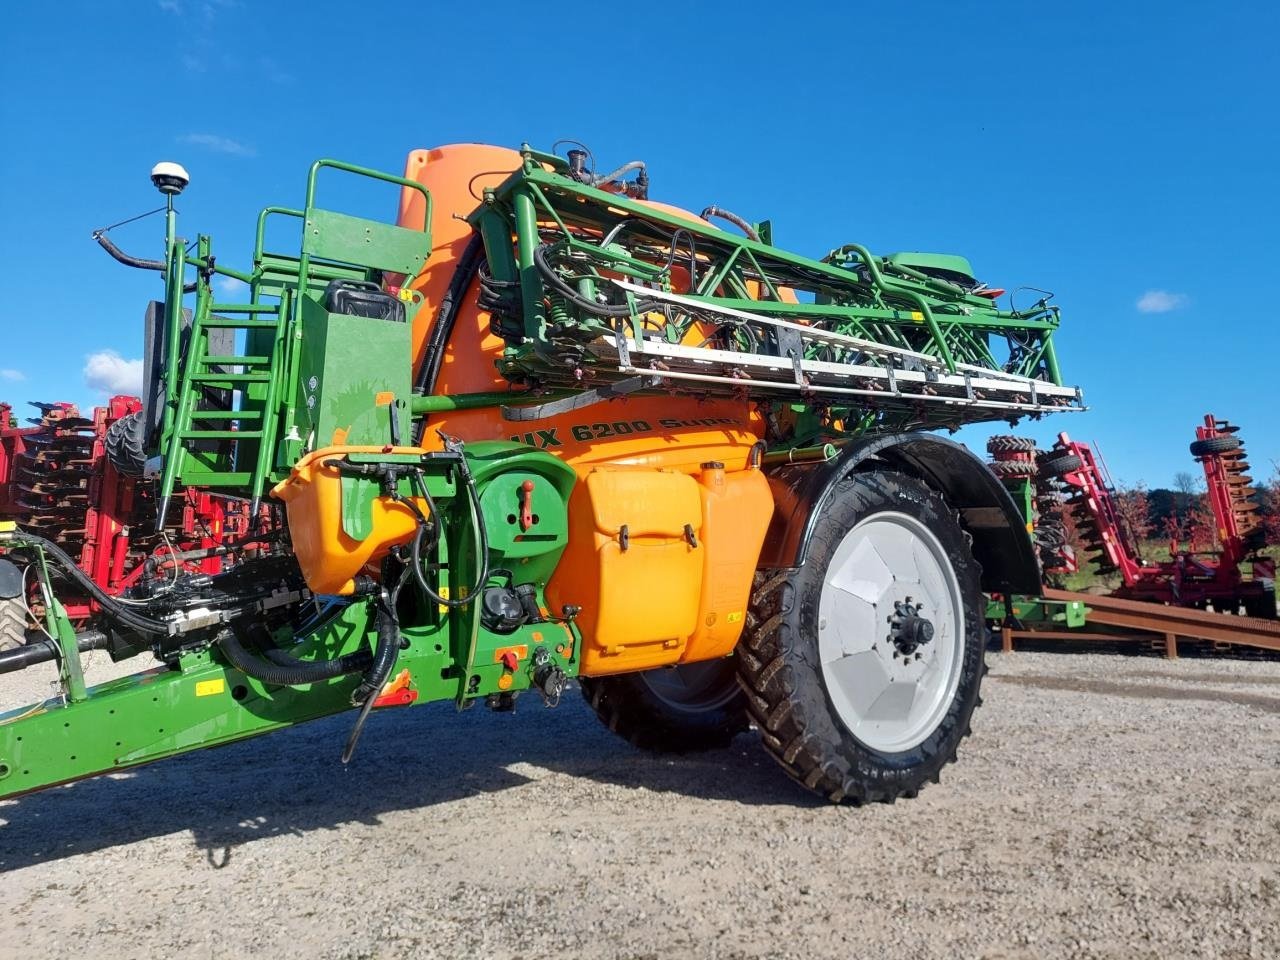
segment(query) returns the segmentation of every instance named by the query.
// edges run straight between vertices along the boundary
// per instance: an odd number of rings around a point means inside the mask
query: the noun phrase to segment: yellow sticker
[[[912,311],[911,316],[912,320],[917,323],[924,322],[924,316],[922,312]]]
[[[444,600],[449,600],[451,597],[450,587],[444,586],[438,590],[438,596]],[[438,604],[440,614],[447,614],[451,608],[444,604]],[[461,599],[465,599],[467,595],[467,587],[462,587],[459,595]]]
[[[222,694],[225,690],[225,681],[221,678],[199,681],[195,684],[195,696],[200,697]]]
[[[725,620],[729,623],[736,623],[742,621],[743,613],[740,611],[736,611],[728,614]]]
[[[414,292],[411,288],[401,288],[398,295],[400,300],[404,302],[412,302],[414,298]]]

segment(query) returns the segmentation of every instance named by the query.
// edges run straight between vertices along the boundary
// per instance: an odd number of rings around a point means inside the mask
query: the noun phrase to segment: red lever
[[[519,665],[519,658],[516,652],[512,650],[507,650],[501,654],[500,661],[505,671],[512,672],[516,671]]]
[[[520,526],[522,531],[526,531],[533,525],[532,512],[532,494],[534,486],[533,480],[525,480],[520,487]]]

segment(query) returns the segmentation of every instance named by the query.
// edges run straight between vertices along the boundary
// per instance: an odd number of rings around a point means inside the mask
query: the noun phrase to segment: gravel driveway
[[[916,800],[858,809],[821,803],[787,780],[749,735],[722,752],[672,760],[638,753],[603,729],[576,695],[554,712],[528,701],[512,716],[434,706],[374,714],[350,769],[337,762],[350,716],[0,804],[0,957],[359,958],[709,957],[1042,958],[1280,957],[1280,664],[1022,652],[992,655],[985,702],[957,764]],[[12,706],[16,680],[5,677],[0,702]]]

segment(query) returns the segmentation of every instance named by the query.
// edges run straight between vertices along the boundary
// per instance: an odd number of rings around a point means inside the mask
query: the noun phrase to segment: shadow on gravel
[[[525,764],[610,786],[674,793],[693,798],[795,806],[817,806],[823,803],[789,780],[750,734],[739,737],[730,749],[676,758],[642,753],[606,731],[572,690],[558,710],[548,711],[530,697],[513,716],[491,713],[480,706],[461,714],[444,704],[374,713],[353,762],[344,769],[338,758],[355,714],[332,717],[273,734],[26,796],[0,805],[0,872],[187,830],[215,868],[227,865],[239,845],[267,837],[338,829],[347,823],[379,824],[383,813],[423,807],[526,785],[531,779],[506,768]]]

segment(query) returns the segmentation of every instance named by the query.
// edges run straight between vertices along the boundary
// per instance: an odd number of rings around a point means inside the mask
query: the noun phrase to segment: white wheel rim
[[[954,569],[938,538],[916,518],[897,512],[878,513],[856,524],[839,544],[829,565],[819,601],[818,634],[822,674],[832,706],[850,733],[866,747],[891,754],[915,748],[935,731],[947,713],[958,686],[963,663],[964,630],[963,599]],[[918,614],[933,626],[933,638],[911,649],[910,637],[895,640],[891,628],[918,604]]]

